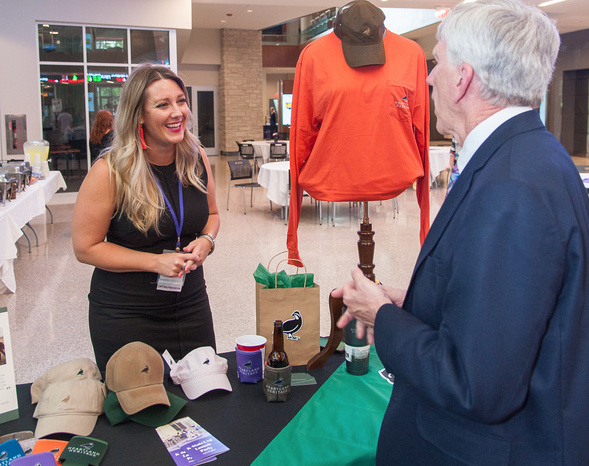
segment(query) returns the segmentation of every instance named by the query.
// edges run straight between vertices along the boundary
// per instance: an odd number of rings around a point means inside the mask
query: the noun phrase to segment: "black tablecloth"
[[[292,387],[290,398],[286,403],[266,403],[261,381],[256,384],[241,384],[236,375],[235,352],[220,354],[228,360],[228,376],[233,388],[231,393],[220,390],[210,392],[193,401],[189,401],[176,418],[189,416],[229,448],[228,452],[221,454],[213,464],[219,466],[247,466],[257,457],[270,442],[288,423],[344,360],[343,355],[335,354],[329,359],[323,368],[308,372],[318,381],[316,385]],[[109,448],[101,466],[131,466],[138,465],[163,466],[175,464],[156,432],[154,428],[144,426],[130,421],[112,427],[105,415],[101,415],[91,436],[108,442]],[[32,416],[36,405],[31,405],[30,384],[17,386],[20,419],[0,425],[0,435],[19,431],[30,430],[34,432],[36,421]],[[166,387],[169,391],[186,399],[180,387],[167,380]],[[48,437],[67,441],[72,436],[56,435]],[[304,367],[294,368],[294,372],[304,371]]]

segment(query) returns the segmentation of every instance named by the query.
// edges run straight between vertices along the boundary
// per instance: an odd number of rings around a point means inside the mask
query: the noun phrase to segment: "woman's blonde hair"
[[[145,152],[142,148],[140,136],[140,122],[143,117],[146,89],[153,83],[162,79],[168,79],[174,81],[184,93],[188,102],[188,94],[184,83],[174,72],[163,66],[151,64],[144,64],[133,71],[123,88],[115,116],[115,129],[112,149],[103,157],[114,175],[115,185],[115,209],[122,215],[126,215],[138,230],[144,233],[153,228],[159,235],[159,220],[165,209],[165,202]],[[193,185],[206,194],[206,187],[200,178],[205,169],[202,159],[199,140],[190,131],[193,122],[192,115],[189,110],[183,139],[176,147],[176,171],[183,186]]]

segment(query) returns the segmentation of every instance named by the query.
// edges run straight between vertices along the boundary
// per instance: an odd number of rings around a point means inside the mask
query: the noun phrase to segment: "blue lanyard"
[[[180,206],[180,223],[178,220],[171,204],[169,200],[163,190],[159,181],[157,177],[155,177],[155,181],[160,189],[166,203],[172,216],[175,226],[177,235],[176,252],[180,252],[180,248],[181,244],[180,240],[182,228],[184,220],[184,215],[183,196],[182,185],[180,179],[178,179],[179,202]]]

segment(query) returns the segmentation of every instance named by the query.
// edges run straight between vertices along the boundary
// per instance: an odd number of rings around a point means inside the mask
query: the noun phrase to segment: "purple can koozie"
[[[263,369],[262,351],[260,350],[250,352],[246,351],[242,351],[236,348],[236,358],[239,380],[243,383],[256,383],[263,379],[262,367]]]

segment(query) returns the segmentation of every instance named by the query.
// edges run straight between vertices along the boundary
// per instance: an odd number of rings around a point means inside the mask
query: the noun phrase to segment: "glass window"
[[[83,66],[53,65],[40,65],[40,79],[43,121],[43,138],[50,143],[50,149],[51,169],[66,170],[68,175],[73,176],[86,173],[87,168],[86,119],[85,105],[84,74]]]
[[[139,30],[131,30],[131,60],[133,64],[148,62],[157,63],[163,65],[170,65],[169,44],[169,31]]]
[[[86,50],[88,62],[107,63],[128,63],[127,50],[127,29],[100,28],[94,27],[86,27]]]
[[[170,66],[170,41],[176,37],[167,30],[143,30],[120,27],[102,27],[78,25],[57,25],[38,22],[37,26],[39,46],[41,103],[42,109],[43,138],[50,142],[50,169],[61,170],[68,184],[68,191],[77,191],[82,179],[91,163],[88,139],[98,111],[107,110],[115,114],[123,85],[127,81],[130,68],[144,62],[156,63]]]
[[[39,53],[40,61],[78,62],[82,62],[83,58],[82,27],[78,26],[60,26],[45,24],[38,24]]]
[[[90,119],[89,127],[92,128],[96,114],[100,110],[108,110],[114,115],[118,104],[123,85],[128,77],[127,68],[104,67],[88,66],[88,107]]]

